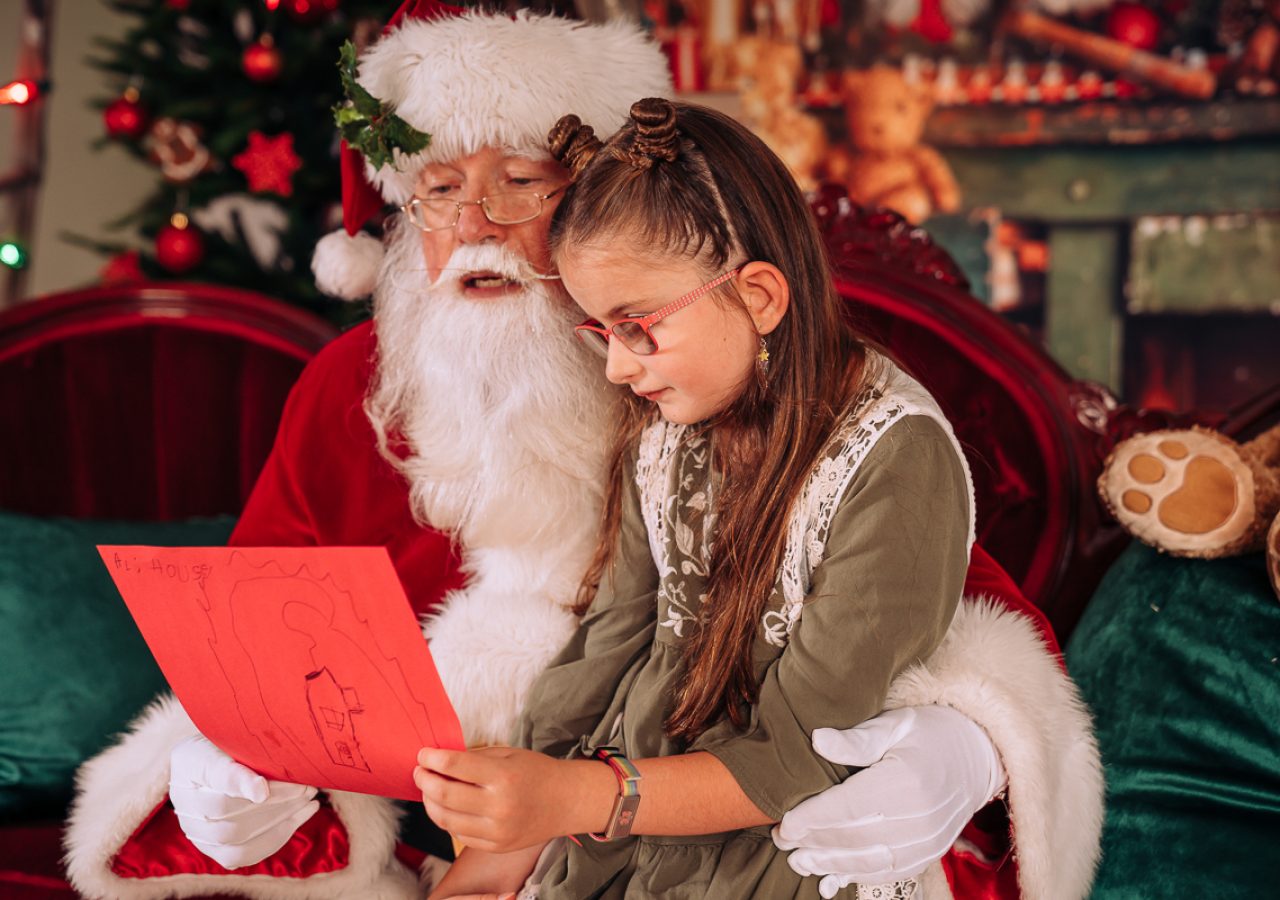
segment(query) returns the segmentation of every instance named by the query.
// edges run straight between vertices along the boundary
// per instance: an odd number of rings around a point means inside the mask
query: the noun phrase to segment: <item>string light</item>
[[[12,240],[0,242],[0,264],[16,270],[24,268],[27,262],[27,254],[22,245]]]
[[[48,88],[47,82],[38,82],[28,79],[17,79],[0,87],[0,105],[24,106],[38,99]],[[19,270],[25,268],[28,262],[28,254],[25,247],[16,240],[0,240],[0,265],[12,270]]]
[[[0,105],[25,105],[38,98],[42,92],[41,84],[28,79],[19,79],[0,87]]]

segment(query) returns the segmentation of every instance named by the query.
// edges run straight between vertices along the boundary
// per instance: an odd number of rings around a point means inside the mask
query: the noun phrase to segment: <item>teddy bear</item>
[[[910,82],[900,70],[882,63],[868,69],[847,71],[842,77],[842,94],[849,147],[836,150],[828,159],[828,176],[846,185],[853,199],[864,205],[889,207],[917,225],[936,212],[955,212],[960,206],[960,192],[950,168],[940,152],[920,142],[932,104],[931,90],[924,81]]]
[[[803,53],[795,42],[757,39],[751,42],[749,55],[744,55],[743,87],[740,96],[743,121],[781,158],[804,191],[815,190],[818,184],[818,173],[828,152],[828,142],[825,127],[817,118],[801,110],[797,87],[804,70]]]
[[[781,40],[763,39],[757,37],[739,57],[742,66],[740,99],[743,117],[749,121],[763,121],[775,109],[795,105],[799,81],[804,71],[803,51],[797,44]]]
[[[1270,583],[1280,598],[1280,425],[1276,425],[1247,443],[1238,443],[1213,430],[1199,427],[1153,431],[1120,441],[1106,460],[1097,485],[1104,503],[1124,528],[1141,541],[1173,555],[1198,558],[1218,558],[1265,549]]]

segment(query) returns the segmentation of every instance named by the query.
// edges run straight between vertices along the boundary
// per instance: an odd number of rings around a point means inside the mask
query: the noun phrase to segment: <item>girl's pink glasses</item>
[[[597,320],[589,320],[575,327],[575,332],[579,339],[602,356],[607,356],[610,338],[615,336],[631,351],[640,355],[651,355],[658,350],[659,346],[651,331],[652,326],[664,318],[688,306],[717,287],[737,275],[741,269],[741,265],[720,275],[711,281],[691,291],[655,312],[640,317],[623,319],[607,329]]]

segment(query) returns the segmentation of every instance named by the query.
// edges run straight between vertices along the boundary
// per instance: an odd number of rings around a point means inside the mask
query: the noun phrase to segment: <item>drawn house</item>
[[[322,668],[306,675],[307,701],[313,724],[329,757],[334,764],[365,771],[371,770],[360,750],[355,727],[355,716],[363,712],[355,689],[341,686],[328,668]]]

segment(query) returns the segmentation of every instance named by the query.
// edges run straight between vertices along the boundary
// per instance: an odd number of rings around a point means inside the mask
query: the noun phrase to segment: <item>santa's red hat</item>
[[[572,111],[604,137],[621,127],[633,102],[644,97],[672,94],[667,58],[638,25],[623,21],[594,24],[522,12],[513,16],[460,10],[431,0],[408,0],[393,17],[382,37],[359,56],[358,83],[414,128],[430,135],[430,143],[419,153],[394,152],[392,162],[375,169],[356,150],[343,146],[343,201],[345,230],[325,236],[318,245],[312,264],[318,286],[327,293],[353,299],[372,293],[382,255],[381,242],[358,229],[385,203],[399,205],[411,198],[421,169],[429,163],[460,158],[489,146],[547,158],[546,135],[560,117]]]

